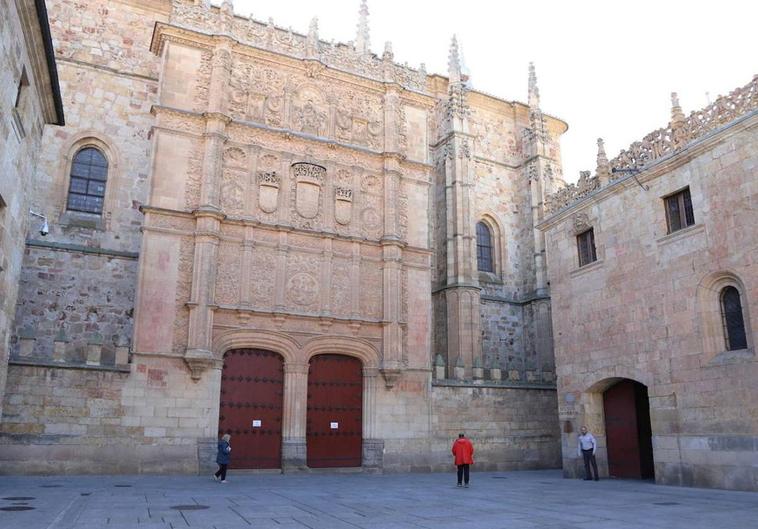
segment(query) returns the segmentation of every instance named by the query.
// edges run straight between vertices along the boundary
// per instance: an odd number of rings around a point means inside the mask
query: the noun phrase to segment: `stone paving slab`
[[[473,473],[471,488],[456,488],[454,474],[398,474],[380,475],[358,474],[230,474],[228,484],[217,483],[204,476],[60,476],[50,477],[4,476],[0,479],[0,529],[455,529],[697,529],[758,528],[758,495],[751,493],[658,486],[647,482],[612,480],[593,482],[563,479],[558,471],[526,471],[505,473]],[[4,511],[6,507],[32,507],[21,511]]]

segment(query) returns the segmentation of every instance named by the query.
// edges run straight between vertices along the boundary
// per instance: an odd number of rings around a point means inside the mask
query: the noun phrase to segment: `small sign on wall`
[[[330,429],[335,430],[339,428],[339,423],[337,422],[330,422]]]
[[[262,425],[262,421],[258,419],[256,419],[252,421],[252,427],[255,428],[260,428]]]

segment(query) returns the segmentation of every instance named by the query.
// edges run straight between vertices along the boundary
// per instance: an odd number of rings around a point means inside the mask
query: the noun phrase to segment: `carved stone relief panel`
[[[302,254],[291,251],[288,255],[287,264],[287,278],[285,284],[285,298],[288,308],[300,312],[319,312],[319,298],[321,285],[319,280],[320,274],[321,256]]]
[[[239,244],[224,241],[220,243],[218,251],[215,292],[215,302],[220,305],[230,305],[235,306],[239,304],[241,290],[239,285],[241,266],[241,253]]]
[[[253,306],[261,308],[273,308],[275,301],[274,294],[276,263],[276,257],[275,250],[262,246],[256,246],[253,252],[251,265],[252,271],[251,277],[253,277],[252,285],[252,298],[251,302]]]
[[[245,181],[247,177],[246,173],[238,169],[230,168],[226,168],[223,170],[220,194],[220,199],[222,211],[228,215],[233,216],[243,216],[245,207]]]
[[[351,279],[352,275],[352,260],[347,258],[334,257],[332,263],[332,282],[330,292],[330,300],[331,314],[338,317],[350,317],[352,312],[351,308],[352,304],[352,292],[355,287],[352,283]]]
[[[320,90],[313,85],[308,84],[300,87],[293,95],[292,100],[292,129],[295,130],[318,136],[326,136],[328,131],[328,125],[329,111],[325,96]]]
[[[181,237],[179,254],[178,269],[176,286],[175,309],[176,316],[174,321],[173,336],[174,336],[172,350],[176,353],[183,353],[188,341],[189,319],[189,311],[186,303],[190,301],[192,284],[192,274],[194,263],[194,238],[190,236]]]
[[[213,55],[211,51],[204,51],[201,56],[200,65],[196,72],[196,81],[194,86],[193,105],[194,112],[204,112],[208,109],[210,82],[212,66],[212,61]]]
[[[189,158],[187,165],[188,171],[186,177],[184,195],[185,202],[187,210],[193,210],[197,208],[199,204],[202,174],[203,152],[203,143],[199,140],[193,140]]]
[[[360,266],[360,310],[363,317],[375,319],[380,319],[382,315],[383,300],[382,293],[383,273],[381,267],[381,262],[375,262],[363,260]]]

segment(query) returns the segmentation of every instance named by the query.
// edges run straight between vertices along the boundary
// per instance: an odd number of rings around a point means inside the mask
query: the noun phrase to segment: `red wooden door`
[[[308,383],[307,426],[307,466],[314,468],[339,467],[360,467],[362,460],[362,399],[363,387],[362,364],[357,358],[341,355],[324,354],[313,357],[310,362]]]
[[[239,469],[272,469],[281,467],[283,388],[283,361],[281,356],[269,351],[254,349],[240,349],[227,352],[224,358],[221,387],[219,434],[230,433],[231,437],[232,454],[229,467]]]
[[[609,388],[604,394],[604,409],[609,469],[609,473],[612,477],[641,479],[639,437],[634,382],[630,380],[624,380]]]

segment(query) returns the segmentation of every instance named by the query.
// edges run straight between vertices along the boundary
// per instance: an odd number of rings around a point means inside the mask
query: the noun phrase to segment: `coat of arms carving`
[[[280,183],[279,177],[275,171],[264,172],[263,171],[258,173],[259,193],[259,205],[262,210],[267,213],[273,213],[277,208]]]
[[[335,191],[335,220],[339,223],[345,225],[350,222],[352,214],[352,190],[344,187],[337,187]]]
[[[321,187],[323,183],[326,171],[325,167],[308,163],[300,162],[292,165],[293,174],[296,184],[296,198],[295,202],[297,211],[304,218],[311,219],[317,216],[320,206]]]

